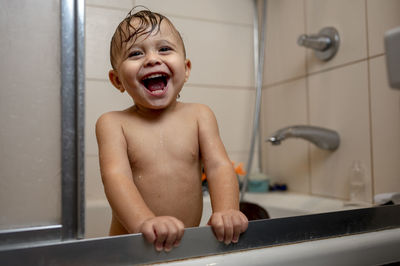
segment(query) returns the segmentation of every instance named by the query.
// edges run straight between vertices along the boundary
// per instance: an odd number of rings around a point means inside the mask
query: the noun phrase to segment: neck
[[[165,108],[159,109],[154,109],[143,107],[144,106],[134,105],[132,108],[137,114],[143,117],[148,118],[154,119],[162,117],[162,116],[171,112],[174,111],[174,110],[178,104],[178,103],[179,102],[175,101],[169,105]]]

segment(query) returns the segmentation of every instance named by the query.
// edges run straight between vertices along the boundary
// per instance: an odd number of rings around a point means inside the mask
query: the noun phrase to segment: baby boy
[[[227,244],[238,241],[239,235],[247,229],[248,221],[245,215],[239,211],[238,184],[233,168],[220,138],[216,119],[212,111],[206,105],[177,102],[179,94],[191,71],[191,61],[187,59],[183,41],[179,33],[169,19],[160,14],[145,10],[136,12],[134,8],[117,28],[111,42],[110,53],[112,68],[109,72],[109,80],[122,93],[126,92],[133,100],[134,105],[124,110],[105,113],[97,121],[96,130],[102,179],[106,195],[113,211],[110,235],[133,233],[142,233],[145,239],[154,245],[157,251],[168,251],[179,245],[184,232],[184,228],[198,226],[202,215],[201,170],[203,166],[208,180],[213,212],[208,223],[212,228],[217,239]]]

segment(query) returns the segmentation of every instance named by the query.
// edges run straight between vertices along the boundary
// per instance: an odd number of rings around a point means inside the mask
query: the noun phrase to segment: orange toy
[[[235,167],[235,163],[233,160],[232,163],[234,170],[237,175],[246,175],[246,171],[243,168],[243,164],[242,162],[240,163]],[[203,171],[201,178],[201,180],[202,182],[207,179],[206,175]]]

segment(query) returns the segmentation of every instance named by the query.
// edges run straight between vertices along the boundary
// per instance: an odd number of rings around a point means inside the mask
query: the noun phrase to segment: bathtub
[[[324,239],[286,245],[282,245],[265,248],[247,250],[243,251],[181,260],[152,264],[163,266],[218,266],[244,265],[255,266],[281,266],[292,265],[303,266],[322,265],[326,266],[347,265],[384,265],[400,261],[400,253],[397,251],[400,244],[400,228],[388,230]]]
[[[270,192],[268,193],[247,193],[244,198],[245,201],[257,204],[267,210],[271,218],[278,218],[295,216],[309,214],[335,211],[360,207],[368,207],[368,205],[360,206],[351,206],[340,200],[310,195],[287,192]],[[102,200],[88,201],[86,205],[86,238],[91,238],[107,236],[111,220],[111,210],[106,199]],[[203,199],[203,213],[200,226],[205,226],[212,213],[210,197],[206,194]]]
[[[366,204],[357,206],[348,204],[347,202],[341,200],[316,196],[297,193],[287,192],[252,193],[249,192],[245,194],[244,201],[257,204],[265,209],[269,214],[270,218],[278,218],[296,216],[309,214],[329,212],[364,207],[369,207],[370,205]],[[212,213],[210,196],[204,196],[203,205],[203,214],[200,226],[205,225]]]
[[[245,200],[255,202],[267,209],[273,219],[251,221],[246,232],[242,234],[238,243],[226,245],[217,241],[210,227],[186,228],[181,245],[170,252],[156,252],[153,245],[146,242],[140,234],[123,235],[119,236],[65,241],[53,243],[44,242],[33,246],[29,245],[10,250],[0,250],[0,261],[15,261],[15,265],[30,265],[34,264],[59,265],[145,265],[151,264],[184,266],[195,265],[382,265],[400,261],[398,249],[400,245],[400,215],[400,205],[384,206],[342,212],[343,208],[355,208],[336,200],[291,193],[269,193],[265,194],[247,194]],[[107,235],[111,213],[106,201],[88,202],[87,225],[93,236]],[[204,197],[204,218],[202,222],[207,220],[211,210],[209,197]],[[298,214],[302,215],[295,217],[282,217]],[[322,214],[312,214],[321,211],[326,213]],[[337,212],[330,211],[341,210]]]

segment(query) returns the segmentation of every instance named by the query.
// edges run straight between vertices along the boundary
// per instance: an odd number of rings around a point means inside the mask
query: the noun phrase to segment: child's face
[[[109,74],[111,82],[122,92],[126,90],[133,99],[137,107],[147,109],[163,109],[169,106],[175,101],[184,84],[188,78],[190,73],[191,64],[189,60],[185,58],[183,45],[173,28],[166,21],[162,21],[159,32],[155,31],[148,36],[143,35],[136,39],[133,45],[128,43],[122,47],[120,55],[117,61],[117,70],[111,70]],[[135,24],[135,21],[130,22]]]

